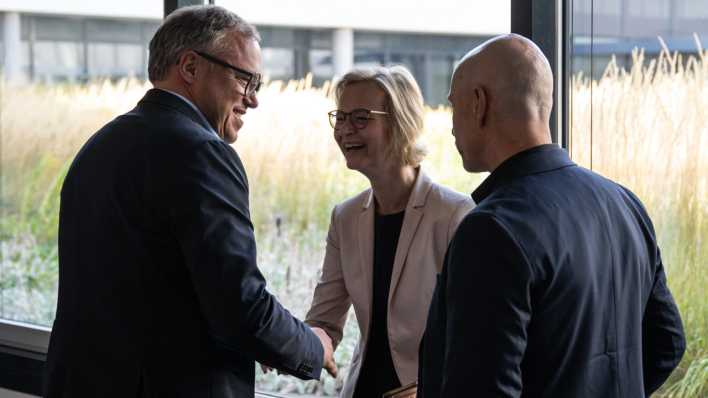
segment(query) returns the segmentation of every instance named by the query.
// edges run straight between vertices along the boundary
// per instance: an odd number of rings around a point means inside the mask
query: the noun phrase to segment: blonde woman
[[[306,323],[324,330],[336,345],[340,342],[348,310],[353,304],[361,334],[341,397],[380,397],[384,392],[417,381],[418,349],[424,331],[429,305],[447,246],[461,220],[474,206],[471,198],[434,183],[419,166],[426,153],[417,141],[423,129],[424,107],[419,87],[408,70],[401,66],[351,71],[340,79],[335,88],[336,110],[329,113],[335,140],[345,158],[347,167],[363,174],[370,182],[371,188],[336,206],[332,213],[321,279],[316,287],[311,308],[306,317]]]

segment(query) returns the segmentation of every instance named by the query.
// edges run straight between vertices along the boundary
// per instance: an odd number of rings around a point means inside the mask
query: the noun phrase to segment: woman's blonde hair
[[[354,83],[371,82],[375,84],[385,92],[386,98],[385,111],[389,113],[388,117],[391,134],[388,151],[395,158],[399,159],[403,165],[411,165],[417,168],[428,151],[417,141],[423,131],[424,123],[424,104],[420,88],[411,73],[403,66],[398,65],[389,67],[377,67],[353,70],[344,75],[334,86],[335,103],[339,106],[342,95],[346,87]]]

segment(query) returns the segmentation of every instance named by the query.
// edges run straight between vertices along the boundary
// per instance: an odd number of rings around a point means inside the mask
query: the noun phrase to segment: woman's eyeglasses
[[[368,124],[369,120],[374,119],[370,116],[373,114],[388,115],[387,112],[371,110],[362,108],[352,110],[351,112],[346,112],[339,110],[333,110],[328,113],[330,125],[336,129],[341,128],[348,118],[352,126],[357,129],[364,129]]]

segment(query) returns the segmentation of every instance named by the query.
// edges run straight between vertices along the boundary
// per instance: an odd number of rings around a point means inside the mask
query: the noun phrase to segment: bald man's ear
[[[487,121],[488,115],[489,100],[487,94],[486,90],[480,85],[476,85],[473,89],[473,99],[472,108],[474,119],[478,127],[480,128],[485,126]]]
[[[178,62],[178,72],[184,81],[190,84],[194,83],[197,77],[197,62],[198,64],[197,55],[191,51],[187,51],[181,55]]]

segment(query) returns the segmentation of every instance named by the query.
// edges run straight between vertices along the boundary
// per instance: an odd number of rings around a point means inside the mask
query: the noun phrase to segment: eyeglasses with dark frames
[[[371,110],[363,108],[353,109],[351,112],[346,112],[339,110],[335,110],[328,112],[330,125],[335,129],[341,128],[347,119],[348,117],[352,126],[357,129],[364,129],[368,124],[369,120],[374,119],[371,115],[373,114],[382,115],[388,115],[389,113],[381,111]]]
[[[235,73],[235,77],[247,82],[244,95],[251,96],[258,92],[261,86],[262,80],[261,74],[257,73],[253,73],[232,65],[231,64],[212,55],[200,51],[194,50],[195,53],[207,60],[213,63],[231,70]]]

